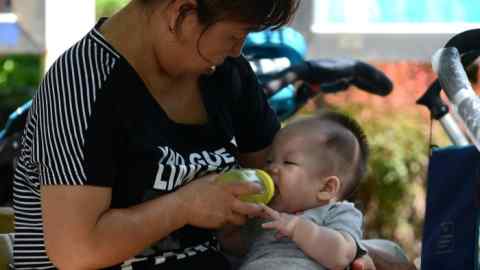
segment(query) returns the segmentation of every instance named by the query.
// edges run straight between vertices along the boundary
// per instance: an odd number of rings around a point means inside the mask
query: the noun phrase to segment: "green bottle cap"
[[[272,179],[269,174],[262,170],[258,169],[233,169],[219,176],[216,181],[226,182],[227,183],[231,182],[246,181],[257,183],[261,186],[263,190],[261,193],[241,196],[240,197],[241,200],[246,202],[268,204],[273,197],[275,191],[275,187]]]

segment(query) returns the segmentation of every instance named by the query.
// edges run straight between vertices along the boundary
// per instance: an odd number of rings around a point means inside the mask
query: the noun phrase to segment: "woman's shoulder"
[[[92,84],[95,80],[99,85],[102,81],[105,81],[120,59],[120,55],[106,42],[96,29],[93,29],[77,42],[61,54],[47,71],[45,78],[52,79],[51,76],[63,77],[64,83],[83,82]]]
[[[38,90],[35,95],[34,104],[48,104],[52,103],[56,105],[60,108],[66,108],[68,104],[73,104],[90,108],[95,101],[98,93],[106,87],[116,68],[117,63],[120,63],[121,56],[105,43],[93,32],[89,33],[61,54],[51,66],[43,78]]]

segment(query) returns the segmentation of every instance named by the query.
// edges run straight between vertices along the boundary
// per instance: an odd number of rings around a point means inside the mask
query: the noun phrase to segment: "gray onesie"
[[[262,229],[260,226],[265,221],[257,220],[248,225],[246,232],[251,242],[250,248],[245,260],[239,270],[262,270],[267,269],[284,270],[293,270],[297,269],[308,270],[312,269],[319,270],[324,270],[325,268],[303,253],[294,242],[287,238],[275,239],[275,231]],[[320,225],[339,231],[349,233],[357,244],[357,256],[365,254],[366,250],[360,243],[362,236],[362,227],[363,217],[360,211],[356,209],[352,203],[346,202],[337,202],[320,207],[308,210],[301,214],[303,217],[307,218]],[[317,244],[322,245],[322,243]]]

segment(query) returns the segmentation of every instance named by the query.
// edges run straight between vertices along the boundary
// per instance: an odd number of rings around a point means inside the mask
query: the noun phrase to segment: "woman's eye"
[[[271,159],[267,159],[266,162],[267,164],[271,164],[272,162],[272,160]]]
[[[284,163],[288,165],[299,165],[295,162],[291,161],[285,161]]]

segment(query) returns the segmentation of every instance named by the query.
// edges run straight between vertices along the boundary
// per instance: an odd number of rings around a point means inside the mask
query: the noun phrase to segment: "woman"
[[[207,264],[213,269],[228,269],[228,264],[218,251],[211,230],[228,223],[243,224],[247,215],[256,215],[260,209],[257,205],[240,202],[236,196],[259,191],[256,185],[220,185],[213,182],[214,174],[240,165],[255,167],[262,166],[265,151],[280,125],[268,106],[246,61],[239,57],[245,37],[250,31],[285,24],[297,7],[297,0],[272,0],[268,1],[246,0],[132,0],[129,4],[108,20],[103,19],[80,41],[62,55],[50,69],[34,98],[22,144],[14,186],[16,225],[14,248],[15,269],[46,269],[56,267],[63,269],[137,268],[188,269]]]
[[[214,182],[215,174],[239,165],[254,167],[263,167],[266,150],[280,125],[267,103],[248,64],[240,55],[245,37],[250,31],[280,26],[287,22],[297,7],[297,0],[132,0],[130,4],[109,19],[103,19],[81,40],[61,56],[48,72],[34,98],[29,115],[15,174],[14,189],[16,225],[14,247],[15,269],[120,269],[190,269],[206,265],[213,269],[228,269],[228,263],[218,250],[211,230],[226,224],[243,224],[247,216],[259,214],[260,207],[236,199],[240,195],[258,192],[258,186],[245,184],[220,185]]]

